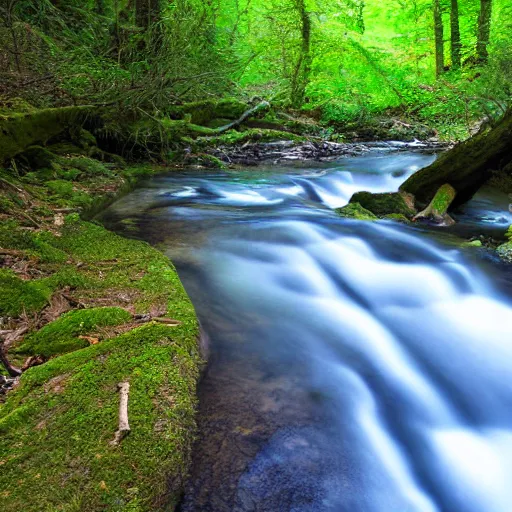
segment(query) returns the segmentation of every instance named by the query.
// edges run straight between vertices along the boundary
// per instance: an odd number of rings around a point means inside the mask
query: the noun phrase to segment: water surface
[[[200,388],[200,430],[191,477],[181,508],[182,512],[264,511],[417,512],[510,512],[512,508],[512,293],[510,270],[496,267],[479,249],[460,250],[449,235],[383,221],[371,223],[338,218],[331,208],[344,205],[356,190],[395,191],[408,175],[431,162],[434,156],[412,153],[376,154],[327,164],[228,172],[179,172],[155,178],[115,204],[103,217],[111,226],[159,245],[173,259],[212,345],[208,369]],[[463,233],[478,232],[501,233],[512,220],[503,197],[487,189],[457,215]]]

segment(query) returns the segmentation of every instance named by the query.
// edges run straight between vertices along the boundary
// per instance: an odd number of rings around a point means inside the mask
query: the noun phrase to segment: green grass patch
[[[98,328],[110,326],[116,326],[130,321],[132,316],[128,311],[115,307],[106,307],[104,308],[95,308],[71,311],[63,315],[58,319],[48,324],[38,331],[26,337],[23,343],[15,351],[22,354],[39,355],[50,357],[72,351],[89,346],[89,342],[78,337],[87,334]]]
[[[185,326],[175,328],[150,324],[108,341],[57,358],[24,374],[19,387],[7,397],[7,401],[0,409],[0,492],[3,512],[70,511],[141,511],[159,510],[167,502],[172,510],[187,472],[195,429],[195,388],[198,375],[198,357],[195,340]],[[117,427],[119,398],[115,386],[122,381],[130,381],[129,416],[132,432],[117,448],[109,444]]]
[[[36,281],[25,281],[16,276],[10,269],[0,269],[0,316],[8,316],[17,317],[24,313],[34,313],[40,311],[48,302],[52,294],[52,290],[48,283],[40,280]]]

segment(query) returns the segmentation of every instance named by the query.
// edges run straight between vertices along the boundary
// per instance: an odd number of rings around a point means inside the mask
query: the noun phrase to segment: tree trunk
[[[300,108],[304,102],[306,89],[309,82],[309,77],[311,70],[312,57],[311,56],[311,18],[310,14],[306,9],[305,0],[295,0],[295,5],[300,17],[301,29],[301,45],[300,54],[292,77],[291,92],[291,103],[296,108]]]
[[[458,0],[451,0],[450,24],[451,34],[451,56],[452,68],[455,70],[460,69],[461,65],[461,41],[460,34],[459,15]]]
[[[512,110],[509,110],[498,124],[488,133],[477,135],[455,147],[442,155],[431,165],[412,175],[399,189],[414,195],[417,202],[421,207],[431,202],[439,188],[445,184],[451,185],[456,190],[456,196],[451,206],[453,208],[470,200],[480,187],[490,179],[493,170],[501,169],[512,162]]]
[[[440,77],[444,71],[444,30],[440,0],[434,0],[433,7],[434,23],[435,45],[435,53],[436,73],[436,77]]]
[[[489,43],[491,27],[492,5],[492,0],[480,0],[480,12],[478,20],[477,43],[476,49],[478,62],[484,65],[488,60],[488,51],[487,47]]]

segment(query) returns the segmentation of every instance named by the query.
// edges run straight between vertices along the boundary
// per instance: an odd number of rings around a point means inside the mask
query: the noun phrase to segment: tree
[[[476,51],[477,53],[477,59],[480,64],[485,64],[488,60],[488,46],[490,38],[492,9],[492,0],[480,0],[480,12],[478,20],[477,39]]]
[[[292,77],[291,86],[291,102],[294,107],[299,108],[304,103],[305,97],[305,93],[309,80],[311,69],[312,60],[311,49],[311,15],[307,10],[304,0],[294,0],[294,5],[299,15],[300,22],[301,44],[298,57]]]
[[[461,39],[460,32],[459,15],[459,11],[458,0],[451,0],[450,22],[451,38],[451,58],[452,68],[456,70],[461,68]]]
[[[433,5],[434,24],[435,46],[436,77],[440,77],[444,70],[444,29],[442,17],[442,11],[440,3],[440,0],[434,0]]]

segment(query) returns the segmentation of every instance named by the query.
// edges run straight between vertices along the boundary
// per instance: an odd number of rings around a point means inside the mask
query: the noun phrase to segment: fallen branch
[[[118,446],[123,439],[129,434],[131,430],[129,425],[128,414],[128,402],[130,385],[128,382],[118,383],[118,388],[120,397],[119,414],[119,424],[118,429],[115,434],[114,439],[109,443],[113,446]]]
[[[214,130],[217,134],[221,134],[232,129],[237,127],[244,123],[246,120],[253,116],[257,113],[261,111],[268,110],[270,107],[270,103],[266,101],[262,101],[262,102],[243,113],[240,118],[224,126],[218,128]]]

